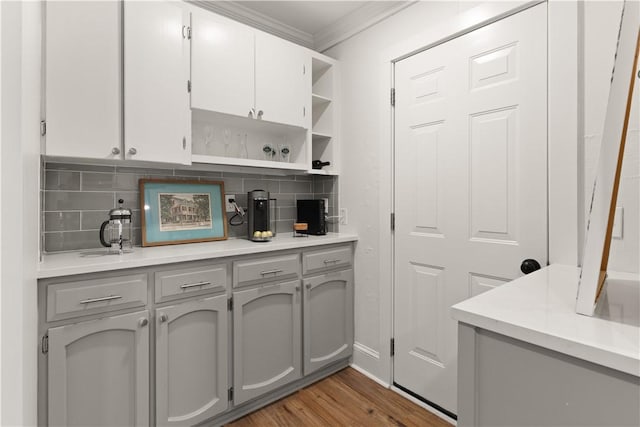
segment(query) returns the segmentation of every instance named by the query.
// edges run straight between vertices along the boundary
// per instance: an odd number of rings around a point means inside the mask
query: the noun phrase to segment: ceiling
[[[197,5],[246,24],[318,51],[323,51],[369,27],[415,2],[398,0],[392,1],[348,1],[318,0],[304,1],[300,0],[278,1],[267,0],[251,1],[233,1],[191,0]]]

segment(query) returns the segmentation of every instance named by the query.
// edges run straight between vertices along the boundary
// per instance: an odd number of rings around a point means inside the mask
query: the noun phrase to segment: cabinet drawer
[[[276,279],[291,278],[297,277],[299,272],[299,254],[292,254],[283,256],[254,259],[243,261],[236,261],[233,265],[233,287],[243,286]]]
[[[103,278],[53,284],[47,287],[47,321],[51,321],[101,313],[132,307],[145,306],[147,302],[147,274],[137,274],[126,276]]]
[[[351,246],[344,246],[342,247],[304,252],[303,255],[303,274],[308,274],[330,269],[346,267],[351,266],[352,260],[352,253]]]
[[[222,291],[226,290],[227,280],[227,268],[225,264],[220,265],[206,266],[192,268],[161,271],[155,273],[155,302],[161,302],[193,295],[204,294]]]

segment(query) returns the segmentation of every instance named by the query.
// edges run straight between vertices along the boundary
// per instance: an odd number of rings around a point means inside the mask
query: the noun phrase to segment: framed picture
[[[152,246],[202,242],[227,239],[227,226],[226,215],[224,211],[224,182],[142,179],[139,182],[141,208],[142,246]]]

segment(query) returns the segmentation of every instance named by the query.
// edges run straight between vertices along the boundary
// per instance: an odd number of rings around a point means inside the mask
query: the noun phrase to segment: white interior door
[[[395,340],[394,383],[454,414],[457,410],[457,324],[450,316],[450,305],[518,277],[522,260],[533,257],[542,265],[547,263],[546,62],[546,7],[544,3],[396,63],[395,156],[395,209],[394,334]]]

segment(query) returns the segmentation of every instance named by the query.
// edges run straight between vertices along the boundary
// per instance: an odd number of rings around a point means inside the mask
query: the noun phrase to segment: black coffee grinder
[[[270,241],[274,234],[274,230],[271,230],[270,207],[269,192],[262,190],[255,190],[248,193],[248,239],[253,241],[260,242]]]

